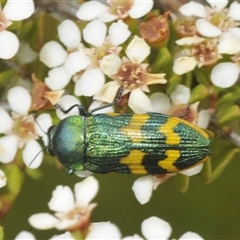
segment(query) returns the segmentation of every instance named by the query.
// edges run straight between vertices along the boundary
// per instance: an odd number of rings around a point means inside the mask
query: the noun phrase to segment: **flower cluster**
[[[206,0],[210,6],[205,6],[196,2],[190,2],[183,5],[179,8],[179,12],[183,15],[184,18],[176,19],[175,26],[180,37],[181,37],[176,43],[182,50],[176,56],[173,68],[174,72],[180,75],[192,71],[196,66],[200,67],[205,66],[213,66],[210,77],[213,84],[218,87],[227,88],[235,84],[239,77],[240,69],[239,53],[240,51],[240,29],[238,28],[240,19],[239,10],[240,12],[240,4],[236,1],[232,2],[228,8],[226,8],[228,1],[221,1],[219,2]],[[218,59],[222,59],[220,64],[218,63]]]
[[[44,230],[54,228],[67,231],[63,234],[53,236],[51,239],[120,239],[125,240],[130,239],[135,239],[144,240],[141,236],[135,234],[132,236],[123,237],[118,227],[114,224],[110,222],[99,222],[91,223],[90,219],[92,210],[96,207],[96,203],[89,203],[97,194],[99,187],[98,181],[94,177],[90,176],[85,179],[81,182],[75,184],[74,188],[75,198],[71,190],[68,186],[57,186],[53,192],[52,197],[48,205],[51,211],[56,211],[55,216],[48,213],[43,213],[35,214],[29,217],[29,222],[31,226],[37,229]],[[142,222],[141,227],[141,232],[145,239],[168,239],[172,233],[172,229],[169,223],[157,217],[152,216]],[[26,231],[21,231],[14,239],[35,239],[34,235]],[[187,232],[178,239],[204,239],[197,234],[193,232]]]

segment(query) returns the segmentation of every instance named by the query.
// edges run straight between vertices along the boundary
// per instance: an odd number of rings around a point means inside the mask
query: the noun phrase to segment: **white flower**
[[[74,188],[75,198],[73,193],[68,186],[57,186],[53,193],[52,197],[48,205],[51,211],[56,211],[55,216],[47,213],[41,213],[32,215],[28,220],[31,226],[38,229],[48,229],[55,228],[59,230],[74,229],[85,230],[90,218],[91,211],[95,208],[96,204],[90,202],[96,195],[98,191],[99,187],[98,181],[93,177],[89,176],[79,183],[75,184]]]
[[[7,179],[4,172],[0,169],[0,188],[4,187],[6,185],[7,181]]]
[[[5,59],[9,59],[13,57],[17,52],[19,48],[19,41],[16,35],[11,32],[6,30],[7,27],[11,25],[11,20],[14,21],[19,21],[25,19],[29,17],[33,14],[35,8],[34,7],[34,1],[30,0],[23,2],[16,1],[12,0],[8,0],[5,5],[2,11],[1,23],[0,42],[0,58]]]
[[[238,22],[234,22],[240,20],[239,14],[240,8],[240,4],[235,1],[230,4],[229,11],[225,8],[229,2],[227,0],[221,1],[214,1],[208,0],[208,2],[211,7],[207,7],[197,2],[191,1],[183,5],[179,9],[180,13],[186,16],[194,16],[200,18],[196,22],[196,28],[199,33],[203,36],[208,37],[218,37],[221,33],[226,31],[231,28],[236,26]]]
[[[109,7],[100,2],[96,1],[90,1],[82,4],[77,12],[76,16],[81,20],[86,21],[90,21],[98,18],[99,19],[105,22],[109,22],[114,20],[118,18],[125,18],[129,16],[134,19],[137,19],[142,17],[148,13],[152,9],[154,2],[151,0],[143,1],[139,1],[135,0],[131,2],[129,1],[122,2],[118,2],[111,0],[109,2],[108,0]]]
[[[218,52],[217,40],[215,39],[210,40],[208,39],[196,36],[192,36],[194,37],[185,37],[176,41],[177,46],[183,47],[183,49],[179,57],[175,59],[173,67],[173,70],[176,74],[181,75],[188,72],[193,71],[196,66],[201,67],[205,65],[210,65],[214,64],[217,60],[221,58],[221,56]]]
[[[121,234],[117,226],[114,224],[110,222],[100,222],[96,223],[92,223],[90,226],[90,230],[85,239],[88,240],[96,239],[101,240],[108,240],[106,239],[113,240],[113,239],[116,240],[121,239]]]
[[[31,106],[32,102],[31,96],[28,91],[24,87],[17,86],[10,89],[7,96],[7,99],[10,107],[13,112],[13,117],[11,118],[10,116],[4,109],[0,108],[0,121],[1,127],[0,132],[6,135],[0,138],[0,161],[3,163],[8,163],[14,160],[17,152],[18,148],[23,148],[23,161],[28,167],[33,168],[37,168],[41,164],[43,156],[42,149],[40,145],[36,140],[38,137],[36,132],[35,123],[34,119],[32,115],[28,115],[28,112]],[[30,167],[31,161],[32,163]],[[21,101],[18,100],[21,99]]]
[[[166,83],[166,80],[164,78],[165,74],[151,74],[146,71],[147,64],[141,63],[150,55],[150,46],[142,39],[137,36],[136,35],[126,48],[126,54],[128,58],[123,58],[122,63],[119,67],[119,62],[118,58],[110,57],[115,60],[107,66],[107,62],[110,62],[108,58],[101,61],[103,61],[100,65],[105,73],[113,73],[118,72],[115,74],[109,76],[117,81],[113,82],[108,82],[102,87],[101,91],[94,95],[94,99],[105,102],[109,103],[113,101],[121,85],[127,90],[123,93],[125,94],[131,90],[128,103],[130,108],[137,113],[141,113],[153,110],[152,109],[151,103],[147,95],[142,91],[148,91],[147,85],[161,83]],[[111,66],[113,66],[114,71],[111,72]]]

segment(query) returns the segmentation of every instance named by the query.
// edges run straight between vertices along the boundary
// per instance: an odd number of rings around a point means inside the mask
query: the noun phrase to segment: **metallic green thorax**
[[[208,148],[210,141],[206,133],[195,126],[179,118],[156,113],[148,113],[146,114],[112,114],[108,115],[104,114],[92,115],[87,117],[83,116],[72,116],[63,120],[49,131],[49,138],[50,142],[48,148],[50,153],[56,156],[63,165],[72,170],[89,170],[98,173],[103,173],[116,172],[121,173],[144,174],[148,173],[153,174],[174,172],[191,167],[207,159],[210,153]]]

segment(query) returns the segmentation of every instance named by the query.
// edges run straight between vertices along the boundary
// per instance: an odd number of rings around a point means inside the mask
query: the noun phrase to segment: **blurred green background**
[[[141,234],[141,222],[145,219],[151,216],[157,216],[169,222],[173,229],[171,238],[178,238],[187,231],[192,231],[196,232],[206,239],[240,239],[240,180],[239,175],[240,163],[239,158],[237,155],[234,160],[217,180],[206,186],[198,176],[191,177],[189,190],[185,194],[181,193],[176,189],[173,178],[158,187],[149,203],[141,206],[135,198],[131,188],[134,181],[137,177],[130,175],[93,175],[100,181],[100,190],[97,196],[93,201],[98,203],[97,208],[93,211],[92,222],[110,221],[116,224],[120,229],[123,236],[132,235],[135,233]],[[75,176],[68,176],[64,168],[58,171],[55,167],[45,164],[40,168],[43,172],[43,177],[39,182],[26,177],[23,188],[13,207],[2,222],[5,229],[5,239],[13,239],[20,231],[25,230],[31,231],[35,235],[37,239],[47,239],[54,235],[62,233],[55,230],[47,231],[39,231],[30,227],[27,220],[30,215],[40,212],[49,212],[47,204],[56,185],[68,185],[73,189],[74,184],[82,179]]]

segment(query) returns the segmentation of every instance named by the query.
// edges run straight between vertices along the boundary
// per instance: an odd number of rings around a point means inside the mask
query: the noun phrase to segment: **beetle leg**
[[[121,99],[124,88],[122,85],[119,89],[113,102],[106,104],[103,105],[92,110],[87,113],[87,116],[90,116],[93,112],[109,107],[116,105],[120,100]]]
[[[188,104],[186,108],[184,113],[182,113],[184,114],[178,117],[183,119],[187,117],[190,111],[190,104]]]
[[[66,110],[65,110],[58,104],[54,105],[54,107],[58,109],[62,112],[66,114],[72,110],[73,108],[77,107],[79,111],[79,115],[84,116],[86,116],[87,115],[85,111],[83,106],[79,104],[75,104],[71,106],[71,107]]]

